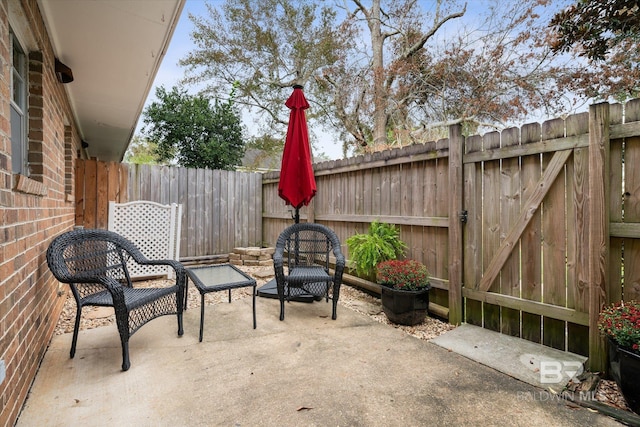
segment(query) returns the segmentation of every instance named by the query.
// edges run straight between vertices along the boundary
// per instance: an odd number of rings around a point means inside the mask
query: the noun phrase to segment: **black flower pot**
[[[385,314],[391,322],[398,324],[412,326],[423,322],[428,313],[429,295],[429,287],[418,291],[411,291],[399,290],[383,285],[381,288],[381,299],[383,310]]]
[[[617,383],[630,409],[640,415],[640,355],[618,346],[613,340],[609,339],[609,361],[610,375]]]
[[[617,343],[613,340],[607,336],[607,340],[609,371],[608,373],[612,380],[614,380],[619,386],[620,380],[620,363],[618,353],[618,348]]]

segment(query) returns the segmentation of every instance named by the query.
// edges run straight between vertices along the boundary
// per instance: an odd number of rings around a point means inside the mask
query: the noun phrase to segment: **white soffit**
[[[165,54],[186,0],[37,0],[39,5],[57,58],[72,70],[74,81],[65,85],[82,137],[88,144],[89,155],[103,161],[121,161],[131,138],[161,62]]]

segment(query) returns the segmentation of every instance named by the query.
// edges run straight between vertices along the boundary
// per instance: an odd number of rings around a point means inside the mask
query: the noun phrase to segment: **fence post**
[[[610,112],[608,103],[600,103],[589,106],[589,195],[588,200],[589,234],[588,255],[589,315],[589,369],[593,372],[604,372],[606,367],[606,357],[604,341],[599,332],[597,325],[599,313],[603,305],[607,300],[607,295],[609,291],[608,277],[610,240],[609,235],[609,193],[610,185],[609,174],[610,164],[609,160],[610,152]]]
[[[314,199],[311,199],[311,200],[307,207],[307,222],[311,223],[315,222],[315,208]]]
[[[463,305],[462,294],[463,238],[461,216],[463,208],[463,167],[462,156],[464,145],[464,139],[461,124],[449,126],[449,171],[448,175],[449,187],[449,237],[449,287],[448,291],[449,309],[449,323],[456,325],[462,323],[462,309]]]

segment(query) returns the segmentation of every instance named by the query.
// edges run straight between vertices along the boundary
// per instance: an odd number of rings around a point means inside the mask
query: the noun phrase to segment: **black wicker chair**
[[[332,319],[336,320],[336,311],[345,263],[345,259],[341,251],[340,242],[335,233],[324,225],[313,223],[299,223],[287,227],[279,236],[273,258],[278,296],[280,303],[280,320],[284,320],[284,302],[289,300],[301,293],[312,294],[320,299],[324,297],[328,301],[331,297],[333,304]],[[330,274],[330,258],[331,254],[335,259],[334,273]],[[285,265],[289,269],[285,275]]]
[[[129,338],[142,326],[152,319],[164,315],[176,314],[178,323],[178,335],[183,335],[183,315],[186,280],[185,270],[180,262],[172,260],[148,260],[133,243],[113,232],[100,229],[78,229],[61,234],[52,241],[47,251],[47,264],[57,280],[70,285],[77,307],[70,357],[74,358],[82,309],[85,306],[107,306],[114,307],[117,325],[122,345],[122,370],[127,371],[130,366],[128,347]],[[159,288],[134,288],[129,274],[128,263],[135,263],[143,265],[169,265],[176,271],[176,281],[171,285]]]

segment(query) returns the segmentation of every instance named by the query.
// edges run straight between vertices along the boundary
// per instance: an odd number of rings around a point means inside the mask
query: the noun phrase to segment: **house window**
[[[27,96],[28,92],[27,71],[27,63],[26,56],[15,35],[11,32],[12,50],[12,77],[11,82],[12,96],[10,106],[11,141],[12,173],[17,174],[28,175],[27,162]]]
[[[64,144],[65,166],[65,193],[69,195],[73,194],[73,153],[72,130],[71,126],[65,126]]]

